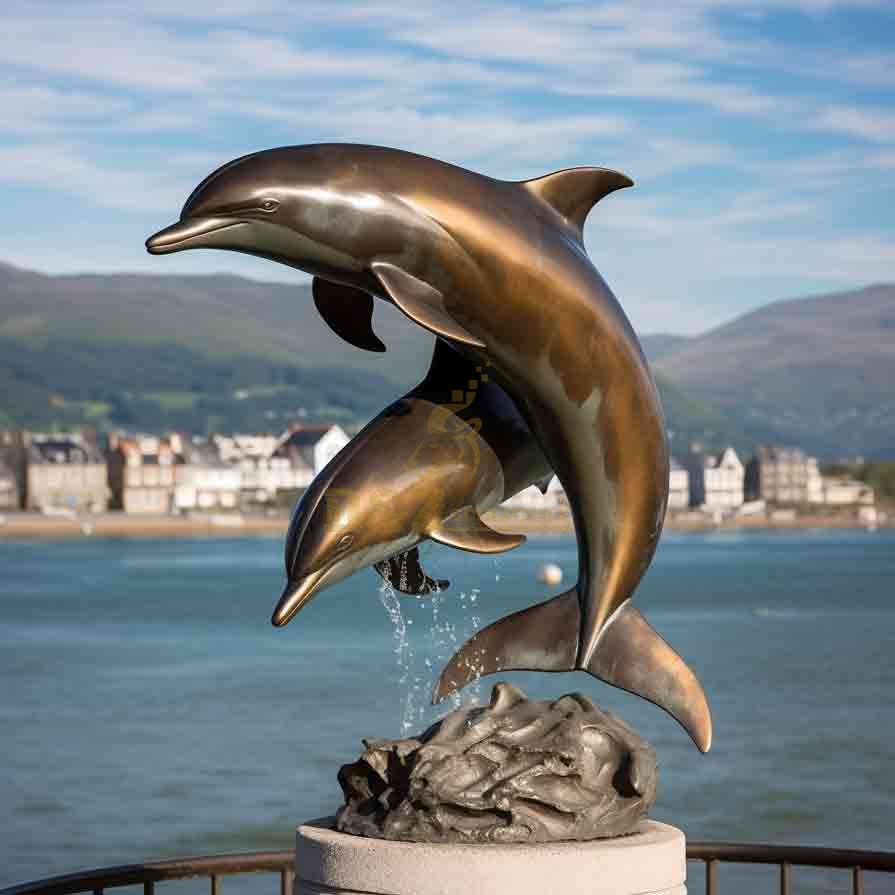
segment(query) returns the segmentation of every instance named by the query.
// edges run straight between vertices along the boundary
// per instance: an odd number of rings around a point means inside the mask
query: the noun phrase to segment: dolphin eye
[[[272,198],[267,198],[262,201],[259,206],[260,209],[266,212],[273,212],[278,208],[280,203],[276,199]]]
[[[342,537],[338,543],[338,549],[343,550],[348,548],[353,542],[354,538],[352,534],[347,534]]]

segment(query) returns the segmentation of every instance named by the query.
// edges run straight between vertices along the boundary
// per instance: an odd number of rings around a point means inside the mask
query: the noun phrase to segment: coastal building
[[[110,436],[107,458],[109,487],[112,495],[112,508],[133,514],[162,514],[171,512],[175,505],[175,488],[177,484],[177,469],[184,464],[182,439],[176,433],[165,437],[142,435],[127,437],[116,435]]]
[[[223,461],[214,442],[198,438],[182,445],[182,463],[175,468],[174,509],[179,512],[198,510],[230,510],[238,507],[242,488],[242,472],[239,466]]]
[[[239,469],[241,477],[241,498],[249,502],[265,503],[273,500],[278,492],[296,490],[306,487],[308,480],[307,465],[302,458],[296,465],[287,452],[276,453],[280,445],[288,436],[288,432],[285,436],[240,434],[213,436],[213,441],[221,461]]]
[[[20,508],[20,502],[19,485],[16,476],[12,467],[0,459],[0,511],[5,510],[14,510]]]
[[[735,451],[731,446],[716,454],[697,452],[693,452],[687,457],[686,467],[689,477],[690,506],[712,511],[717,510],[723,511],[739,508],[744,502],[745,467]]]
[[[823,502],[823,486],[817,458],[809,456],[800,448],[783,446],[761,446],[746,465],[745,497],[750,500],[763,499],[769,503],[784,504],[802,504]]]
[[[503,502],[502,507],[515,510],[540,511],[556,511],[568,507],[568,501],[563,488],[557,477],[553,475],[548,484],[546,490],[542,491],[537,485],[532,485]]]
[[[686,468],[672,457],[670,461],[669,482],[668,509],[675,510],[686,510],[690,505],[690,493],[689,474]]]
[[[102,512],[108,507],[107,463],[94,443],[77,434],[54,434],[24,433],[21,442],[24,484],[24,509],[41,511],[66,510],[76,512]]]
[[[274,453],[275,457],[288,459],[296,475],[297,487],[303,488],[308,486],[313,479],[348,442],[350,438],[340,426],[332,424],[311,425],[307,424],[293,424],[282,437]]]
[[[22,448],[22,432],[5,429],[0,429],[0,510],[13,510],[21,508],[24,485],[24,456]]]
[[[832,506],[869,506],[875,503],[875,494],[874,489],[863,482],[852,479],[847,476],[823,476],[822,481],[822,487],[823,503]]]

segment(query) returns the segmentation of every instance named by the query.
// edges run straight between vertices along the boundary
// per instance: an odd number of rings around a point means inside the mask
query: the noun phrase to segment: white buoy
[[[537,580],[542,583],[551,586],[559,585],[562,581],[563,577],[562,569],[558,565],[551,563],[547,563],[540,567],[537,574]]]

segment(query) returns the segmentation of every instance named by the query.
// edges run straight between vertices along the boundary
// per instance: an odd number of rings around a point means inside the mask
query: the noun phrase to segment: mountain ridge
[[[60,417],[70,423],[89,408],[93,421],[108,426],[144,415],[151,425],[257,425],[265,419],[285,420],[298,411],[347,419],[369,415],[421,379],[431,356],[432,338],[384,302],[377,303],[373,326],[389,349],[384,355],[359,351],[333,335],[316,312],[308,283],[261,282],[236,274],[79,273],[48,276],[0,260],[0,381],[5,393],[21,396],[0,408],[0,422],[30,425]],[[780,300],[749,311],[702,334],[648,333],[640,338],[655,373],[667,414],[674,452],[681,454],[694,439],[716,448],[726,440],[746,450],[759,441],[795,442],[825,456],[890,454],[895,443],[895,402],[885,387],[895,380],[895,284],[879,283],[850,291]],[[141,374],[129,378],[128,349]]]
[[[654,360],[654,370],[693,395],[739,420],[747,432],[756,439],[796,442],[823,456],[869,455],[884,456],[895,450],[895,284],[877,283],[859,289],[773,302],[746,313],[699,336],[692,337]]]

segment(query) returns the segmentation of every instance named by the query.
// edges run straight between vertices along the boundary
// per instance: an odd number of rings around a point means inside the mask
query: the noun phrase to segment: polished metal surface
[[[295,508],[287,536],[285,556],[288,582],[273,615],[273,624],[283,626],[318,592],[359,569],[373,565],[401,593],[423,593],[449,583],[435,581],[421,570],[416,545],[429,538],[474,552],[495,553],[518,547],[525,537],[495,532],[483,523],[480,516],[529,485],[546,482],[552,472],[516,407],[503,390],[473,363],[438,338],[429,372],[417,387],[379,414],[334,458],[309,487]]]
[[[148,251],[158,255],[192,248],[221,248],[254,254],[310,272],[328,283],[315,289],[315,302],[332,329],[362,348],[381,348],[371,328],[372,295],[393,303],[412,320],[461,349],[478,366],[490,362],[495,376],[517,403],[569,497],[580,555],[577,586],[546,608],[538,606],[491,626],[463,647],[445,669],[435,694],[439,699],[482,674],[515,668],[556,671],[582,669],[657,702],[681,721],[701,750],[709,748],[711,725],[707,703],[694,675],[683,679],[673,673],[681,660],[663,648],[649,648],[637,661],[667,663],[643,671],[628,667],[628,651],[614,652],[620,639],[603,634],[634,592],[656,549],[666,509],[669,464],[664,421],[652,377],[628,319],[583,248],[582,226],[591,207],[610,192],[632,184],[624,174],[600,168],[575,168],[525,182],[500,181],[423,156],[386,148],[341,144],[278,148],[237,159],[210,175],[189,197],[179,221],[147,240]],[[663,688],[637,689],[653,674],[662,676]],[[649,639],[642,625],[636,625],[642,643]],[[684,704],[687,715],[674,714]]]

